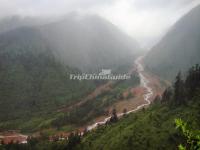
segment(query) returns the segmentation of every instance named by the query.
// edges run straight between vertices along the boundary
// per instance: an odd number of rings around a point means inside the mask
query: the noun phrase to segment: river
[[[126,113],[127,114],[134,112],[146,106],[150,105],[151,102],[150,99],[153,95],[153,91],[151,87],[147,84],[150,82],[144,75],[144,68],[142,64],[142,62],[143,56],[141,56],[137,58],[134,63],[138,74],[140,79],[140,86],[144,88],[145,90],[145,94],[143,96],[145,103],[142,104],[131,110]],[[13,138],[18,139],[20,143],[26,143],[27,141],[27,137],[29,136],[18,134],[13,134],[15,135],[5,136],[0,136],[0,138]],[[87,130],[89,131],[95,129],[98,125],[102,125],[106,124],[106,122],[112,117],[110,116],[101,121],[97,122],[91,125],[87,126]],[[124,114],[125,113],[121,113],[117,114],[118,117],[122,117]]]
[[[153,96],[153,92],[152,88],[147,84],[150,82],[144,75],[144,68],[142,64],[142,59],[145,57],[141,56],[137,58],[134,63],[138,74],[140,79],[140,86],[144,88],[145,90],[145,95],[144,93],[143,97],[145,101],[146,102],[142,104],[131,110],[126,113],[127,114],[134,112],[142,108],[151,104],[150,98]],[[93,124],[88,126],[87,129],[88,131],[92,130],[98,126],[98,125],[102,125],[106,124],[106,122],[112,117],[110,116],[106,118],[103,121],[97,122]],[[118,117],[120,117],[124,115],[124,113],[121,113],[117,114]]]

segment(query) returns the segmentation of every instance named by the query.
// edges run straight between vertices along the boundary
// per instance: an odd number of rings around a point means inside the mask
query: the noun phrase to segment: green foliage
[[[187,150],[185,149],[192,150],[200,150],[200,130],[195,131],[188,129],[188,127],[187,123],[183,122],[182,119],[175,119],[176,128],[181,130],[182,133],[186,139],[186,146],[184,146],[181,144],[178,146],[179,150]]]
[[[176,104],[183,104],[184,102],[185,96],[184,98],[185,94],[184,96],[185,93],[184,82],[182,79],[181,73],[180,71],[176,77],[174,85],[174,97]]]
[[[67,112],[60,115],[52,122],[54,127],[60,128],[62,126],[68,124],[72,124],[81,125],[87,123],[87,122],[92,120],[92,119],[101,115],[108,115],[109,112],[105,111],[105,108],[109,107],[111,105],[119,100],[123,99],[122,94],[124,91],[131,87],[133,87],[139,84],[139,80],[138,76],[135,76],[135,75],[131,77],[131,79],[126,81],[126,80],[116,82],[112,87],[111,91],[104,92],[92,99],[82,104]]]
[[[179,150],[186,150],[186,148],[181,144],[178,146]]]
[[[182,80],[179,73],[176,79],[174,88],[168,88],[163,94],[162,99],[159,99],[146,110],[138,112],[135,114],[131,114],[120,120],[115,124],[108,125],[100,128],[88,134],[83,139],[81,143],[84,149],[95,149],[116,150],[120,149],[127,150],[131,149],[140,150],[146,149],[151,150],[160,149],[165,150],[172,149],[176,149],[179,143],[184,143],[185,139],[174,128],[173,122],[175,118],[176,120],[177,128],[181,128],[185,136],[190,140],[185,142],[188,142],[190,146],[199,143],[199,134],[191,132],[193,129],[200,128],[199,115],[200,104],[199,100],[200,96],[198,90],[200,87],[200,85],[196,83],[196,87],[192,90],[196,90],[192,96],[187,95],[188,91],[191,87],[186,87],[185,81],[189,78],[187,75],[186,80]],[[182,118],[188,122],[191,125],[192,129],[188,131],[187,124],[176,118]],[[200,73],[194,70],[196,75],[195,82],[199,83]],[[180,144],[178,149],[183,150],[188,148]],[[194,148],[198,149],[198,145]]]
[[[188,73],[184,80],[182,76],[181,77],[181,72],[178,73],[175,80],[173,87],[173,88],[170,87],[165,90],[162,97],[162,102],[165,103],[169,103],[172,105],[176,105],[174,106],[180,105],[187,104],[187,102],[191,100],[194,96],[198,95],[200,87],[200,66],[198,65],[191,67],[188,72]]]
[[[184,143],[185,140],[174,127],[173,123],[175,118],[182,118],[191,124],[193,128],[200,128],[198,124],[199,120],[198,120],[198,112],[200,108],[196,106],[199,102],[195,101],[200,97],[198,95],[198,98],[194,99],[192,103],[188,103],[187,107],[186,105],[181,105],[175,108],[168,104],[158,103],[154,104],[149,108],[144,111],[140,111],[134,114],[125,115],[127,116],[116,123],[104,126],[99,128],[92,132],[87,134],[82,140],[81,145],[85,150],[88,149],[94,150],[92,149],[119,150],[117,149],[129,150],[134,148],[136,150],[146,150],[146,149],[150,150],[161,149],[163,150],[176,149],[179,143]]]
[[[74,150],[76,146],[81,142],[81,138],[79,134],[77,133],[71,133],[69,137],[68,138],[67,143],[68,141],[66,148],[67,149],[72,150],[73,148]]]
[[[118,115],[117,117],[116,109],[113,109],[112,112],[111,119],[110,117],[109,123],[114,123],[118,121]]]
[[[114,123],[99,127],[95,130],[87,133],[80,139],[77,134],[73,134],[72,138],[70,138],[70,142],[67,140],[57,140],[53,142],[49,142],[48,140],[42,139],[33,143],[31,147],[30,143],[23,145],[24,149],[29,149],[31,148],[35,150],[62,150],[66,149],[81,150],[101,150],[99,149],[108,150],[147,150],[145,149],[152,150],[159,149],[166,150],[177,149],[177,145],[179,145],[179,149],[182,150],[188,149],[188,146],[192,146],[186,142],[188,142],[188,137],[194,145],[199,144],[199,130],[196,134],[196,129],[200,128],[199,113],[200,108],[200,104],[199,100],[200,96],[198,92],[192,99],[188,100],[186,105],[177,105],[176,107],[172,106],[170,101],[165,101],[165,103],[158,101],[152,104],[149,108],[127,115],[123,118]],[[177,128],[179,128],[184,134],[180,134],[178,130],[176,130],[173,123],[175,119],[176,119]],[[176,118],[181,118],[187,122],[187,124],[181,120]],[[178,144],[183,143],[182,146]],[[6,144],[1,147],[7,146]],[[23,150],[20,146],[21,146],[17,145]]]
[[[30,130],[47,127],[51,124],[51,119],[55,117],[57,109],[64,105],[68,106],[78,101],[85,96],[95,88],[95,84],[90,81],[75,81],[69,79],[69,73],[79,73],[78,69],[71,68],[62,64],[55,58],[53,53],[44,40],[37,31],[29,29],[23,29],[23,31],[16,31],[13,33],[2,35],[0,37],[0,47],[1,45],[0,54],[0,129],[21,129],[25,131]]]

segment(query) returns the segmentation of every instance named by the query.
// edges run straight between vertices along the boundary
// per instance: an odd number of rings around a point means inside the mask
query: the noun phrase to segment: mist
[[[126,33],[133,37],[139,42],[141,46],[148,49],[152,47],[155,43],[159,41],[160,39],[177,20],[194,7],[200,3],[198,0],[168,0],[170,1],[158,0],[151,1],[145,0],[83,0],[66,0],[51,1],[43,0],[38,1],[30,0],[14,0],[12,1],[0,0],[0,6],[1,12],[0,17],[1,19],[6,17],[15,15],[25,17],[38,17],[55,18],[60,17],[72,12],[77,12],[82,15],[87,14],[97,14],[113,23]]]
[[[45,0],[0,0],[0,127],[0,149],[25,150],[33,149],[38,150],[46,149],[51,150],[86,150],[107,149],[111,150],[124,149],[148,150],[161,149],[196,149],[200,148],[199,142],[200,124],[199,120],[200,110],[200,59],[200,0],[82,0],[59,0],[55,1]],[[184,128],[191,137],[185,136],[185,132],[176,128]]]

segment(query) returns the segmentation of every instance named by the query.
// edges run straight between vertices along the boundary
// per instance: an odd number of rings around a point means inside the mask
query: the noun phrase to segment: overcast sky
[[[142,46],[146,47],[150,47],[158,40],[164,35],[171,25],[175,23],[181,16],[197,5],[200,4],[200,0],[0,0],[0,18],[12,15],[33,16],[56,16],[63,15],[69,12],[74,11],[78,11],[81,13],[96,13],[107,19],[127,33],[136,39]]]

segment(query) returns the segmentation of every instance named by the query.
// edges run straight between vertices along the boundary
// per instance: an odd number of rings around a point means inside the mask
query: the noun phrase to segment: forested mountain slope
[[[180,19],[169,31],[157,45],[153,47],[151,51],[147,54],[145,61],[146,66],[151,70],[164,77],[171,80],[175,77],[175,75],[179,70],[184,71],[188,68],[195,64],[200,63],[200,19],[200,6],[197,6],[197,7],[193,9],[187,14]]]
[[[19,19],[14,18],[4,24],[5,30],[0,33],[0,129],[17,129],[22,125],[32,129],[36,126],[40,126],[40,123],[46,119],[51,120],[46,124],[51,124],[52,120],[56,118],[56,112],[62,106],[67,107],[86,97],[90,93],[94,90],[98,83],[91,81],[86,81],[70,80],[70,74],[73,73],[75,74],[92,71],[98,74],[101,69],[112,69],[113,72],[117,70],[126,73],[134,61],[137,54],[138,48],[137,43],[132,43],[132,39],[127,36],[113,25],[99,17],[95,16],[79,17],[77,18],[70,15],[62,19],[53,23],[48,23],[41,25],[31,22],[27,23],[23,19],[15,26],[10,27],[5,25]],[[25,119],[28,123],[23,125]],[[80,119],[75,114],[76,120]],[[31,120],[34,116],[35,120]]]
[[[8,32],[0,35],[0,105],[0,118],[1,122],[9,120],[21,118],[26,117],[31,117],[34,113],[47,112],[61,105],[66,104],[78,99],[86,94],[91,91],[94,87],[94,83],[90,82],[86,82],[74,81],[69,79],[69,74],[73,72],[78,72],[78,70],[65,66],[58,61],[55,57],[43,38],[41,37],[40,33],[37,29],[27,28],[20,28],[20,29],[13,31]]]
[[[154,150],[158,149],[167,150],[175,150],[180,146],[180,150],[190,149],[192,150],[200,148],[199,140],[200,130],[200,100],[199,102],[200,96],[199,92],[200,84],[200,67],[197,66],[190,69],[190,72],[184,81],[179,73],[176,77],[173,87],[166,89],[161,98],[157,97],[150,107],[131,114],[125,115],[122,119],[108,122],[106,125],[100,126],[95,130],[85,133],[83,137],[76,133],[71,134],[67,140],[60,140],[56,137],[54,141],[48,141],[48,138],[30,139],[26,145],[18,145],[13,144],[1,146],[4,147],[11,147],[14,149],[18,148],[25,149],[50,149],[54,150],[58,149],[60,150],[64,149],[71,150],[110,150]],[[181,120],[185,122],[184,124]]]
[[[188,74],[183,80],[183,76],[179,72],[172,87],[168,88],[163,92],[162,98],[156,97],[155,101],[148,109],[144,109],[137,113],[128,115],[118,122],[119,123],[109,125],[104,127],[101,127],[95,131],[90,133],[84,137],[77,149],[96,149],[115,150],[119,149],[128,150],[134,149],[139,150],[147,150],[164,149],[168,150],[177,149],[180,144],[187,149],[196,149],[200,148],[200,145],[196,143],[199,141],[198,137],[200,134],[200,123],[199,119],[200,113],[200,95],[199,91],[200,85],[200,67],[197,65],[190,69]],[[183,125],[183,132],[185,132],[185,135],[175,128],[175,120],[176,118],[184,120],[187,124]],[[190,139],[186,142],[187,134]],[[186,130],[188,130],[186,134]]]

